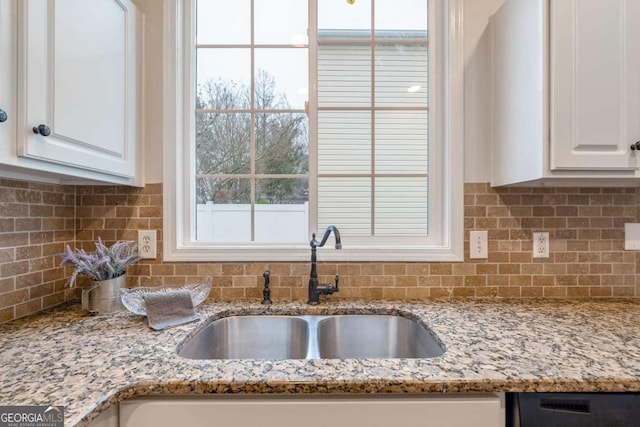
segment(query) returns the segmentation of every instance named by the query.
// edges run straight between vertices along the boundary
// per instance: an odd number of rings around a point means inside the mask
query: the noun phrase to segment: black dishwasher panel
[[[507,427],[640,427],[640,393],[510,393],[508,396]]]

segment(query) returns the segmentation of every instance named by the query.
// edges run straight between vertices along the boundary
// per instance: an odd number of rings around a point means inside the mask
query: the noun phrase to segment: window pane
[[[199,86],[196,95],[196,110],[206,109],[217,110],[249,109],[250,103],[249,87],[238,85],[228,81],[218,80],[209,80]]]
[[[304,109],[304,104],[308,97],[308,49],[286,48],[279,49],[255,49],[255,64],[256,74],[255,78],[256,104],[256,109]]]
[[[203,242],[236,243],[251,242],[251,213],[249,204],[238,205],[232,204],[217,205],[213,203],[209,202],[207,204],[197,204],[196,233],[196,240]]]
[[[201,48],[196,50],[197,72],[197,84],[199,89],[208,83],[213,84],[220,84],[227,88],[233,92],[243,92],[250,86],[251,78],[251,64],[250,49]]]
[[[256,179],[256,204],[303,204],[308,202],[308,179],[294,178],[276,178],[272,179]]]
[[[296,242],[306,242],[308,238],[308,221],[309,215],[308,192],[308,179],[256,179],[255,231],[255,238],[257,242],[273,243]]]
[[[243,113],[196,113],[196,174],[238,174],[250,172],[250,115]]]
[[[371,173],[371,113],[367,111],[319,111],[318,116],[318,173],[327,174]]]
[[[210,178],[197,178],[196,183],[197,198],[196,237],[198,241],[225,242],[249,242],[251,238],[251,222],[250,183],[247,179]]]
[[[416,178],[403,177],[399,178],[376,178],[375,185],[375,236],[392,236],[427,235],[427,214],[428,192],[428,178]]]
[[[318,230],[323,230],[329,225],[336,225],[343,236],[371,236],[371,180],[367,178],[354,178],[318,178]]]
[[[257,113],[255,117],[256,163],[256,172],[260,174],[306,174],[308,170],[308,120],[306,114],[283,113],[279,114]]]
[[[249,202],[250,190],[249,179],[197,179],[197,204],[196,235],[198,241],[225,242],[249,242],[251,238],[251,206]]]
[[[231,1],[223,0],[197,0],[197,44],[246,44],[250,42],[250,37],[251,33],[250,28],[250,0],[235,0]]]
[[[420,30],[425,31],[428,27],[428,0],[375,0],[375,17],[376,39],[382,35],[386,36],[389,34],[384,34],[385,30],[392,30],[397,34],[393,37],[398,37],[398,30],[410,33],[411,31]],[[381,29],[383,34],[379,33]]]
[[[354,107],[368,107],[371,103],[371,56],[370,45],[337,45],[326,44],[318,46],[318,107],[342,107],[347,106]]]
[[[368,39],[369,38],[371,23],[371,4],[370,0],[357,0],[352,5],[343,0],[322,0],[318,2],[318,27],[319,33],[324,30],[362,30]]]
[[[427,111],[377,111],[376,116],[376,149],[375,153],[376,165],[376,173],[401,173],[408,174],[415,173],[426,174],[428,162],[428,118]]]
[[[395,44],[391,45],[375,45],[375,98],[376,106],[394,107],[399,106],[416,106],[423,107],[427,106],[427,92],[428,88],[427,81],[428,66],[427,61],[427,45],[408,45]]]
[[[284,44],[307,45],[307,32],[308,23],[307,12],[307,2],[299,0],[254,0],[255,14],[255,43],[260,44]]]
[[[308,203],[301,204],[261,204],[255,206],[255,241],[262,243],[300,243],[307,242],[309,238],[308,233]]]
[[[197,178],[196,183],[197,199],[197,203],[213,202],[215,204],[244,204],[250,202],[250,182],[248,179],[226,178]]]

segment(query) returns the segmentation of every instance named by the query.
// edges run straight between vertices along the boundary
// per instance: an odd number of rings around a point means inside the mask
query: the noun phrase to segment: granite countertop
[[[234,393],[437,393],[527,391],[640,391],[640,300],[597,300],[575,301],[549,300],[462,300],[407,302],[353,302],[331,300],[315,307],[298,302],[282,303],[264,306],[254,302],[210,303],[197,308],[201,321],[158,332],[148,329],[146,318],[125,312],[107,316],[86,317],[76,305],[66,306],[23,319],[0,325],[0,405],[64,405],[66,425],[82,426],[119,401],[134,396],[179,394]],[[198,328],[217,318],[241,314],[341,314],[346,313],[375,313],[398,314],[419,319],[431,328],[448,349],[443,356],[431,359],[289,360],[193,360],[177,357],[176,349],[180,342]]]

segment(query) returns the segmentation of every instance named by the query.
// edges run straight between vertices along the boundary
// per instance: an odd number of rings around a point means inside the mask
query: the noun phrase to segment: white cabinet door
[[[16,117],[16,95],[15,93],[16,81],[15,17],[14,0],[0,0],[0,116],[0,156],[11,150],[15,141]]]
[[[551,159],[550,170],[574,169],[601,170],[634,169],[638,167],[639,153],[630,150],[630,146],[640,140],[640,36],[637,31],[640,26],[640,0],[551,0],[550,6],[551,92]]]
[[[138,142],[137,74],[138,62],[143,60],[137,57],[137,28],[140,14],[129,0],[31,0],[19,2],[18,63],[19,74],[24,80],[20,86],[18,96],[23,102],[18,123],[18,155],[34,159],[132,179],[136,173],[136,146]],[[43,130],[36,133],[38,126]]]
[[[479,427],[504,427],[505,415],[500,397],[494,395],[441,395],[424,397],[396,396],[353,398],[355,397],[305,398],[250,398],[168,399],[143,399],[120,402],[120,427],[218,426],[251,427],[257,426],[270,427],[327,427],[385,427],[389,426],[444,427],[472,426]]]

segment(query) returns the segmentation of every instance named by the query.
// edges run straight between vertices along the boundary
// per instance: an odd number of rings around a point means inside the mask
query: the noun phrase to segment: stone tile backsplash
[[[74,244],[76,224],[75,211],[75,187],[25,182],[4,179],[0,179],[0,322],[22,317],[59,304],[73,297],[75,293],[69,289],[65,288],[66,276],[64,269],[58,267],[59,261],[54,255],[63,251],[65,244]]]
[[[321,279],[330,281],[337,272],[341,277],[341,291],[328,298],[391,299],[395,300],[466,297],[567,297],[634,297],[640,294],[636,282],[637,252],[624,251],[624,222],[638,222],[639,188],[491,188],[487,183],[467,183],[465,187],[465,253],[468,252],[469,230],[489,230],[489,259],[472,261],[466,257],[463,263],[319,263]],[[136,240],[138,228],[158,230],[159,259],[143,261],[129,270],[128,286],[176,285],[193,282],[208,274],[214,277],[213,300],[258,299],[262,296],[262,274],[265,269],[271,270],[272,299],[305,300],[309,269],[308,263],[165,263],[161,262],[162,240],[162,185],[152,183],[141,189],[121,186],[65,186],[28,183],[2,179],[0,186],[0,322],[30,314],[73,298],[76,293],[63,287],[69,272],[58,267],[59,261],[53,255],[62,251],[65,243],[93,250],[93,243],[99,236],[108,243],[119,239]],[[532,259],[532,234],[536,231],[548,231],[550,235],[550,258]]]

